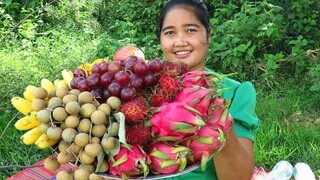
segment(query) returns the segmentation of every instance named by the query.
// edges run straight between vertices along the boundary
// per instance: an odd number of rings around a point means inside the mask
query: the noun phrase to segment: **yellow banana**
[[[97,63],[106,62],[110,61],[109,60],[100,58],[95,60],[91,63],[92,65],[92,66]]]
[[[61,74],[62,74],[63,79],[67,84],[70,88],[70,83],[74,76],[73,77],[73,72],[67,69],[63,69],[65,70],[62,70]]]
[[[32,103],[29,101],[21,97],[15,96],[16,97],[12,97],[11,100],[12,105],[21,113],[25,115],[26,115],[30,112],[32,111]]]
[[[24,90],[23,95],[25,99],[31,102],[35,99],[35,97],[33,93],[33,92],[36,87],[37,86],[29,85],[25,88],[25,92]]]
[[[25,116],[19,119],[15,124],[15,128],[19,130],[28,130],[36,127],[41,125],[41,122],[34,118],[29,116],[28,114],[27,116]]]
[[[92,64],[90,63],[83,63],[85,64],[81,64],[81,65],[77,67],[83,69],[88,73],[86,74],[90,75],[91,74]]]
[[[46,78],[42,78],[40,83],[41,87],[43,87],[48,93],[48,94],[52,91],[56,89],[55,85],[52,83],[54,82],[52,82]]]
[[[28,145],[34,144],[39,137],[43,134],[39,125],[38,127],[36,127],[28,131],[22,136],[21,135],[20,141],[25,144]]]
[[[43,149],[49,147],[50,147],[59,141],[57,140],[53,140],[49,138],[48,137],[46,134],[42,134],[36,141],[35,144],[39,149]]]
[[[64,88],[69,88],[68,85],[64,80],[56,79],[54,82],[55,87],[57,88],[66,87]]]
[[[57,89],[57,85],[60,80],[61,79],[55,79],[53,82],[54,85]]]
[[[37,116],[37,112],[35,111],[31,111],[28,115],[31,121],[38,121]]]
[[[38,121],[37,116],[37,112],[35,111],[31,111],[28,115],[28,116],[32,122],[36,122],[39,123],[39,127],[41,124],[41,123],[42,122]]]

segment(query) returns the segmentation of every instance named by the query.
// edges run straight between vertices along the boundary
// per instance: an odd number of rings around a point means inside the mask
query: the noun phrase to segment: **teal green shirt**
[[[256,92],[251,82],[245,82],[241,83],[229,78],[225,78],[223,82],[222,88],[227,88],[229,89],[223,92],[222,97],[228,100],[231,100],[231,103],[229,107],[229,111],[232,116],[234,120],[234,127],[237,137],[245,138],[249,139],[253,141],[254,139],[254,131],[258,128],[259,124],[259,120],[256,115],[255,111],[256,99]],[[217,178],[214,166],[213,160],[210,160],[207,164],[205,172],[199,168],[191,172],[178,176],[170,178],[165,179],[172,180],[217,180]],[[212,70],[207,69],[208,72]]]

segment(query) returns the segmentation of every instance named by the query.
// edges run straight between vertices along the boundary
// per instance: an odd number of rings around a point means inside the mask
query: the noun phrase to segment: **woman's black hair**
[[[158,20],[158,25],[156,35],[157,33],[158,38],[160,38],[160,36],[163,24],[164,19],[169,11],[177,7],[181,7],[185,6],[190,7],[194,10],[194,14],[195,16],[201,23],[206,28],[208,35],[209,33],[211,28],[210,27],[209,18],[210,20],[209,12],[207,7],[203,1],[204,0],[169,0],[164,6],[161,11],[160,16]]]

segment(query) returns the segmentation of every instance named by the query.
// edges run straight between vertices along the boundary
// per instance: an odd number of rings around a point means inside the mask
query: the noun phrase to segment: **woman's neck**
[[[205,66],[202,66],[192,69],[192,71],[205,71]]]

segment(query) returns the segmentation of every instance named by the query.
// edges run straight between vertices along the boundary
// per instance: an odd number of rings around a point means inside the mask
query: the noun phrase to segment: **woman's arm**
[[[214,157],[214,162],[217,175],[219,180],[250,180],[255,166],[254,162],[253,143],[251,140],[243,138],[237,138],[234,131],[233,127],[229,130],[229,135],[227,136],[226,143],[219,153]]]

